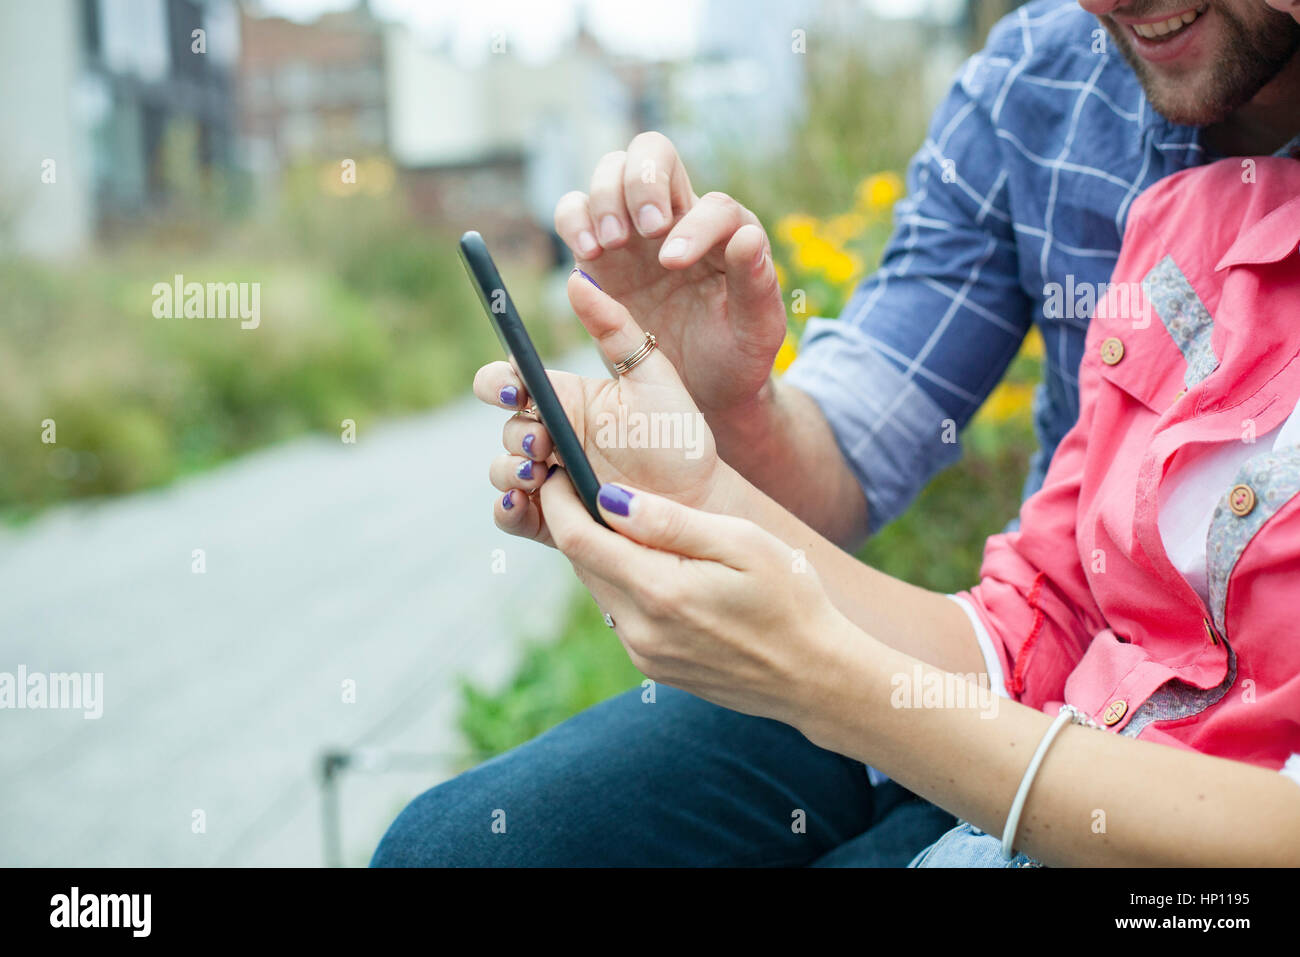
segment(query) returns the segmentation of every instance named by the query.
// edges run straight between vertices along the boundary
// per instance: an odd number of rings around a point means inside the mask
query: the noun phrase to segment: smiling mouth
[[[1173,38],[1182,32],[1202,15],[1208,8],[1208,4],[1204,4],[1197,8],[1159,22],[1139,24],[1129,24],[1130,29],[1141,39],[1151,42],[1162,42]]]

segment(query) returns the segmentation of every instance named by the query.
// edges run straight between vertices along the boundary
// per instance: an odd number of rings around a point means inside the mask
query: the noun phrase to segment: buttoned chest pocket
[[[1103,378],[1154,411],[1161,414],[1219,366],[1211,341],[1214,319],[1173,259],[1167,256],[1155,265],[1141,281],[1116,281],[1100,292],[1088,346]]]

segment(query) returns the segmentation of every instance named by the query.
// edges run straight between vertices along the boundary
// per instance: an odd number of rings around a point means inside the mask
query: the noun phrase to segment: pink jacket
[[[1300,445],[1254,453],[1220,498],[1208,535],[1208,605],[1167,558],[1157,524],[1161,486],[1186,465],[1193,445],[1243,442],[1243,436],[1265,434],[1289,418],[1300,396],[1300,161],[1260,157],[1252,161],[1230,160],[1176,174],[1152,186],[1133,206],[1109,295],[1099,296],[1080,370],[1080,419],[1058,447],[1043,488],[1022,506],[1020,531],[992,537],[986,547],[979,585],[963,595],[988,631],[1011,697],[1050,713],[1068,701],[1111,731],[1278,769],[1300,750]]]

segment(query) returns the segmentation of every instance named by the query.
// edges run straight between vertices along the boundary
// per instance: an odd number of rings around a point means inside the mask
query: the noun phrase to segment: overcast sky
[[[517,55],[529,60],[547,59],[574,32],[579,6],[585,9],[589,26],[604,45],[615,52],[651,57],[675,57],[691,53],[695,47],[698,16],[702,0],[497,0],[372,0],[373,9],[383,18],[401,20],[432,41],[450,39],[459,59],[473,60],[485,53],[495,32],[504,32]],[[260,0],[264,11],[300,20],[310,20],[322,12],[352,7],[356,0]],[[883,16],[911,16],[936,7],[950,7],[955,0],[862,0],[863,4]]]

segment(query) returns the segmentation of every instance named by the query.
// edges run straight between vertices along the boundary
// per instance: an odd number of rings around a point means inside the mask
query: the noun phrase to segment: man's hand
[[[672,143],[660,133],[642,133],[625,150],[605,155],[594,171],[589,194],[575,191],[565,195],[556,206],[555,226],[583,270],[628,311],[641,328],[654,333],[691,396],[717,432],[726,430],[729,422],[750,413],[769,377],[786,329],[786,315],[766,234],[754,214],[730,197],[716,192],[697,197]],[[604,327],[593,328],[584,317],[588,330],[599,340],[608,333]]]

